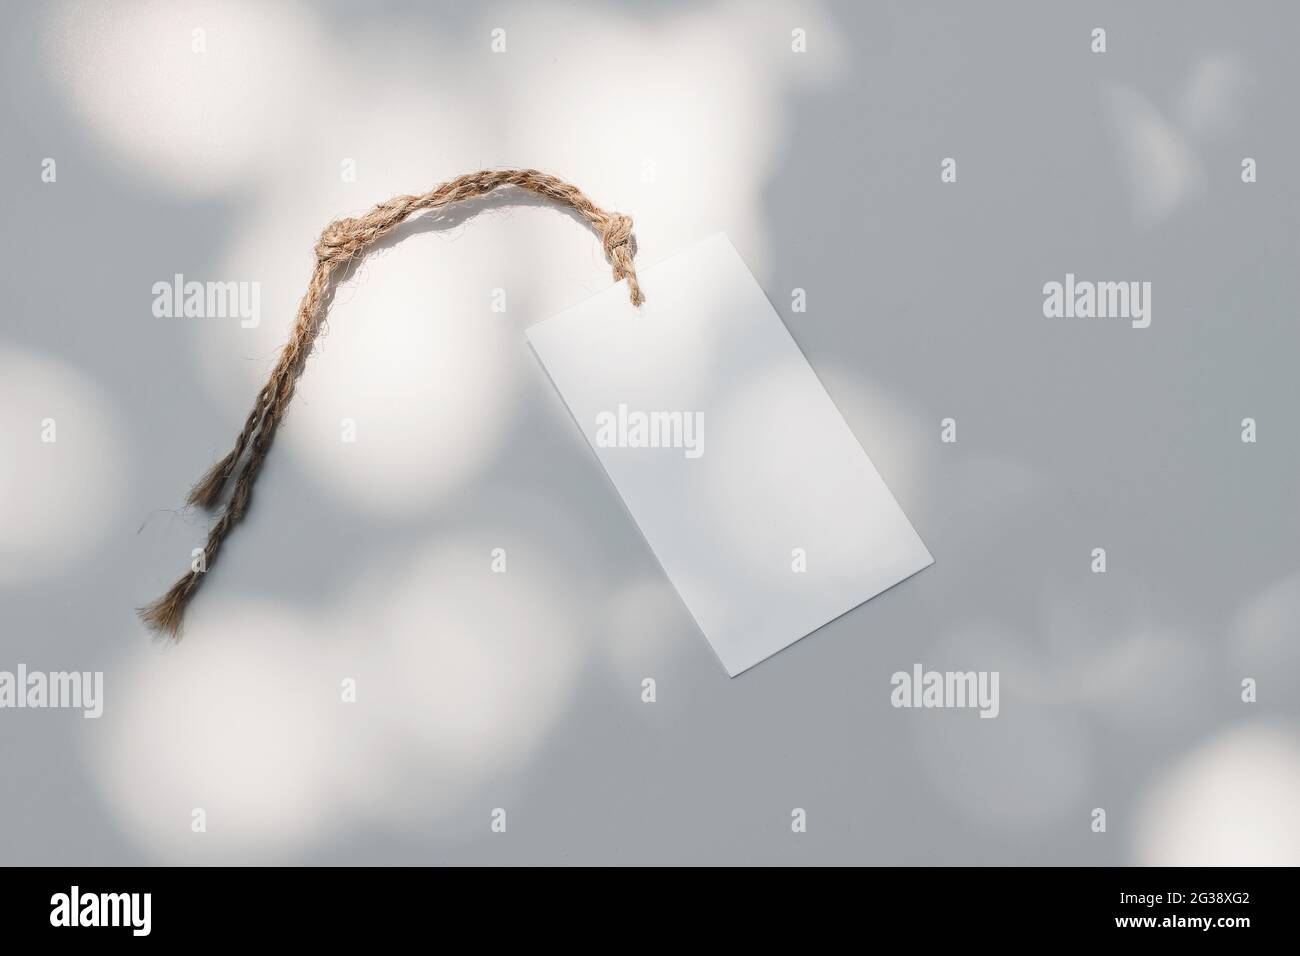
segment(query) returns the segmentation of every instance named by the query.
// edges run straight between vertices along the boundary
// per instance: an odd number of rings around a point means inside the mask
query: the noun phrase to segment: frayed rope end
[[[238,458],[238,453],[232,451],[214,465],[191,490],[187,499],[189,504],[211,511],[216,508]]]
[[[192,580],[194,572],[178,581],[158,600],[137,610],[137,614],[145,625],[160,637],[176,641],[180,639],[184,614],[193,586]]]

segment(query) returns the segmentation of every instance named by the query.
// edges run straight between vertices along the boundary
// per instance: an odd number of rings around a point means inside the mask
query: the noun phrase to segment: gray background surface
[[[6,5],[3,44],[0,379],[5,523],[0,526],[0,668],[104,670],[106,713],[0,710],[0,862],[731,863],[1038,864],[1300,862],[1300,556],[1297,552],[1300,140],[1295,119],[1297,5],[1172,3],[1129,4],[514,5]],[[569,216],[505,197],[408,228],[345,287],[243,524],[208,577],[178,648],[153,644],[132,613],[181,573],[207,522],[181,507],[184,490],[228,445],[286,333],[325,222],[483,166],[552,170],[636,219],[641,261],[653,262],[716,230],[728,232],[935,557],[936,565],[732,681],[720,669],[525,345],[522,330],[608,284],[596,239]],[[890,674],[925,667],[1001,671],[1001,716],[891,708]],[[1153,282],[1153,324],[1043,318],[1041,288],[1065,277]],[[261,283],[261,324],[153,316],[152,283],[185,277]],[[357,444],[339,442],[338,419],[357,418]],[[491,548],[506,548],[509,572],[489,573]],[[56,446],[38,441],[47,414],[59,422]],[[1242,157],[1258,160],[1259,182],[1241,183]],[[938,163],[951,155],[959,180],[941,185]],[[1095,26],[1107,28],[1108,53],[1089,52]],[[491,289],[508,290],[509,312],[490,311]],[[957,419],[958,442],[939,443],[944,417]],[[1239,440],[1244,417],[1258,420],[1258,443]],[[791,313],[792,288],[807,289],[808,312]],[[790,51],[793,28],[808,30],[808,53]],[[656,678],[658,702],[641,703],[642,678]],[[1259,702],[1240,700],[1244,677],[1258,680]],[[793,807],[807,810],[808,832],[791,833]],[[1094,547],[1107,549],[1108,572],[1091,573]],[[339,701],[343,679],[357,680],[357,703]],[[356,183],[339,182],[346,157],[358,159]],[[41,182],[43,158],[57,159],[57,182]],[[506,834],[488,827],[496,807],[508,811]],[[207,52],[192,52],[192,28],[206,29]]]

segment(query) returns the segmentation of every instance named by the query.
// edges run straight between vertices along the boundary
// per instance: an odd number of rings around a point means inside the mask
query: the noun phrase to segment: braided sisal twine
[[[231,452],[215,464],[191,491],[188,503],[215,510],[228,483],[243,460],[224,510],[209,532],[204,552],[206,569],[212,566],[228,533],[245,517],[254,483],[289,404],[295,384],[321,325],[323,307],[333,274],[413,214],[482,196],[500,187],[514,186],[573,207],[601,234],[605,254],[616,282],[626,278],[632,303],[639,306],[643,300],[633,263],[635,247],[631,217],[602,210],[577,188],[553,176],[530,170],[482,171],[462,176],[419,196],[403,195],[379,204],[362,217],[339,219],[325,228],[315,248],[316,264],[307,290],[299,306],[294,330],[267,382],[261,389]],[[193,570],[175,583],[163,597],[139,611],[142,620],[157,632],[179,639],[185,609],[205,574]]]

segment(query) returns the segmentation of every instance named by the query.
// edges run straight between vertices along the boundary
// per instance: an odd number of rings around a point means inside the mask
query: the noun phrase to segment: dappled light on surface
[[[1217,734],[1199,744],[1192,752],[1156,774],[1147,788],[1133,830],[1133,863],[1151,866],[1300,866],[1300,740],[1294,728],[1264,723],[1251,723]]]
[[[23,585],[86,560],[113,522],[119,520],[128,449],[123,444],[121,426],[113,419],[113,405],[91,381],[71,367],[47,356],[0,347],[0,500],[7,502],[0,517],[0,587]]]
[[[554,560],[516,529],[494,537],[456,537],[440,541],[397,565],[378,565],[317,612],[292,613],[263,602],[207,601],[180,644],[160,650],[141,642],[119,661],[111,676],[112,701],[101,721],[105,744],[88,755],[97,780],[120,823],[158,859],[179,862],[268,861],[363,824],[383,829],[416,814],[431,824],[462,812],[468,799],[524,768],[545,747],[549,732],[571,703],[589,645],[581,601]],[[192,831],[193,809],[204,810],[207,832]]]
[[[300,112],[327,63],[312,18],[291,4],[147,0],[130,4],[69,3],[52,9],[42,39],[50,70],[66,94],[74,111],[100,136],[126,172],[150,188],[163,187],[190,197],[245,184],[261,175],[266,151],[291,142],[296,129],[285,118]]]

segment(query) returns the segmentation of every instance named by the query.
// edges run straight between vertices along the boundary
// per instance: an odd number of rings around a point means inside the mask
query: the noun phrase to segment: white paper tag
[[[647,300],[639,312],[631,305],[625,281],[528,330],[530,342],[654,553],[727,671],[732,677],[931,564],[933,559],[729,240],[721,233],[638,274]]]

